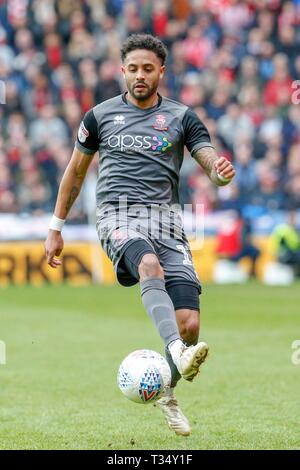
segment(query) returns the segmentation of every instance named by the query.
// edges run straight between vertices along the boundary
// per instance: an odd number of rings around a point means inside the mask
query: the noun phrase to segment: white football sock
[[[177,339],[173,341],[168,345],[168,348],[170,352],[170,353],[175,364],[176,364],[178,358],[182,351],[185,346],[181,339]]]

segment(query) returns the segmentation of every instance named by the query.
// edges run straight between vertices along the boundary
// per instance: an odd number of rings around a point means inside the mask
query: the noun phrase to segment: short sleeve
[[[99,142],[97,126],[97,122],[92,109],[85,114],[85,115],[79,127],[79,128],[75,145],[76,148],[84,153],[89,154],[94,154],[99,148]]]
[[[184,132],[184,143],[187,148],[193,157],[194,153],[201,148],[206,147],[212,147],[210,136],[206,127],[198,117],[195,112],[190,109],[188,109],[185,114],[182,121]]]

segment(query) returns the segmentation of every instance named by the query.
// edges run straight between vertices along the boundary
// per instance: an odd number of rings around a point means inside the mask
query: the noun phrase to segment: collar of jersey
[[[155,106],[147,108],[144,109],[137,106],[127,100],[126,96],[128,92],[124,92],[122,95],[122,98],[123,102],[129,106],[133,106],[132,107],[141,111],[146,112],[151,111],[160,107],[162,101],[162,97],[158,92],[158,102]]]

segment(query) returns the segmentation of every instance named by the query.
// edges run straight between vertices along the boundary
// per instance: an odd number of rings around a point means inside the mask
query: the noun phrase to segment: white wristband
[[[61,232],[65,222],[65,220],[59,218],[54,215],[53,215],[50,222],[49,227],[49,229]]]
[[[218,173],[217,172],[217,176],[220,181],[224,183],[227,183],[231,181],[231,179],[228,179],[224,177]]]

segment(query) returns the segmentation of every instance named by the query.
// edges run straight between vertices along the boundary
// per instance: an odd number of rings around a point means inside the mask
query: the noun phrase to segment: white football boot
[[[205,360],[208,354],[208,345],[204,342],[199,342],[198,344],[187,347],[181,340],[174,340],[169,346],[169,350],[173,360],[179,372],[183,378],[191,382],[199,372],[199,367]]]
[[[162,411],[169,427],[172,430],[178,435],[187,436],[191,434],[191,428],[188,419],[184,415],[178,405],[178,403],[174,395],[174,389],[169,387],[166,391],[163,397],[158,400],[155,405],[159,407]]]

